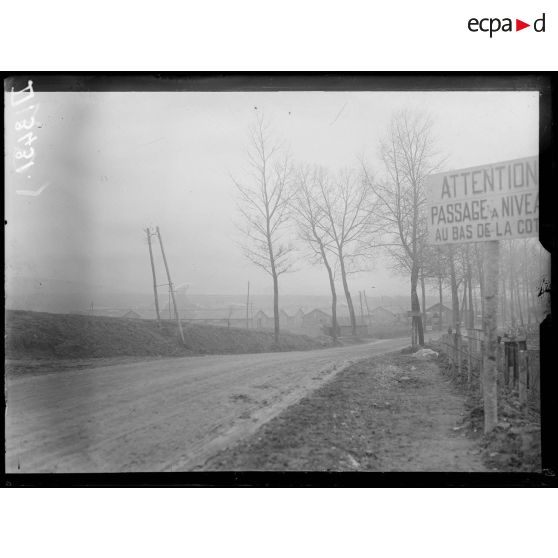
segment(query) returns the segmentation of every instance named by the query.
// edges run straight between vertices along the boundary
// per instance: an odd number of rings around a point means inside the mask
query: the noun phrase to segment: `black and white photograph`
[[[168,77],[147,88],[142,77],[67,77],[62,87],[51,75],[18,75],[4,81],[5,157],[5,472],[12,475],[41,474],[272,472],[541,473],[541,324],[550,319],[550,254],[539,240],[540,131],[547,115],[540,111],[540,91],[532,87],[444,87],[443,78],[422,90],[411,76],[391,87],[371,76],[362,88],[338,76],[328,87],[276,76],[272,80],[219,76],[214,87],[202,78]]]

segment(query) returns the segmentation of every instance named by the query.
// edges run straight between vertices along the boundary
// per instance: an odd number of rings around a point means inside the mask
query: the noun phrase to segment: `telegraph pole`
[[[145,231],[147,236],[147,240],[149,248],[149,252],[151,265],[153,282],[154,297],[157,320],[158,327],[161,327],[161,322],[159,308],[157,288],[156,277],[153,254],[152,250],[151,237],[153,233],[151,231],[148,227]]]
[[[165,267],[167,275],[170,293],[171,295],[178,327],[181,339],[183,345],[185,345],[185,341],[182,326],[179,315],[178,308],[176,303],[174,287],[173,286],[167,261],[159,228],[157,225],[156,229],[156,233],[158,237]]]
[[[250,291],[250,282],[248,281],[247,291],[246,310],[246,328],[249,329],[249,319]]]

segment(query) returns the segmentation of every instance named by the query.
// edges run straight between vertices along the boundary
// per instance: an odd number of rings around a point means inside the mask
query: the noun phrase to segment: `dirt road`
[[[177,358],[109,366],[26,377],[7,379],[6,450],[6,472],[112,472],[177,471],[194,469],[227,445],[253,433],[261,425],[331,377],[346,363],[397,349],[409,344],[406,338],[314,351]]]

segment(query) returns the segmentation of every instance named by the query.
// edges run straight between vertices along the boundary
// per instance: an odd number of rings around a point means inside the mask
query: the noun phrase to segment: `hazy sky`
[[[249,279],[254,293],[271,292],[271,280],[244,258],[237,243],[242,239],[236,228],[235,191],[230,175],[243,179],[246,172],[247,134],[256,110],[264,112],[276,135],[285,139],[295,161],[325,165],[333,170],[357,164],[357,157],[364,154],[380,175],[383,171],[377,157],[379,140],[385,133],[392,113],[402,108],[421,109],[432,115],[439,150],[448,156],[447,168],[460,168],[538,154],[538,93],[440,93],[340,93],[336,92],[246,93],[37,93],[36,162],[29,177],[14,173],[14,149],[18,136],[13,132],[14,110],[6,102],[6,193],[7,211],[6,259],[8,274],[69,280],[138,292],[151,291],[151,274],[144,227],[159,224],[175,284],[189,283],[191,293],[242,293]],[[372,270],[352,277],[351,290],[367,289],[370,295],[408,293],[408,280],[394,277],[385,257],[378,260]],[[309,267],[302,258],[295,273],[281,277],[281,291],[292,294],[328,294],[327,276],[320,267]],[[16,195],[15,190],[39,186],[47,181],[51,184],[37,197]],[[162,283],[164,270],[157,253],[157,264]]]

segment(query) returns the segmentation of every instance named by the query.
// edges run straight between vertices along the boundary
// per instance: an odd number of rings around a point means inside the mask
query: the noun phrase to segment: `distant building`
[[[254,327],[257,329],[269,329],[274,328],[274,319],[266,314],[263,310],[259,310],[254,317]]]
[[[291,317],[290,322],[290,326],[294,331],[299,330],[303,327],[303,323],[304,313],[303,311],[300,307],[297,312]]]
[[[280,327],[286,329],[288,329],[291,324],[291,317],[287,314],[285,310],[281,309],[279,312],[279,319]]]
[[[319,309],[315,309],[302,316],[302,331],[306,334],[315,336],[324,334],[324,329],[331,325],[331,316]]]
[[[394,312],[382,306],[378,306],[369,311],[369,325],[379,325],[383,326],[390,325],[394,325],[400,321],[400,317]]]
[[[436,329],[440,326],[440,314],[442,319],[441,324],[442,330],[446,326],[452,323],[452,319],[453,313],[451,309],[442,304],[438,303],[426,309],[425,313],[426,315],[426,325],[429,325]]]

